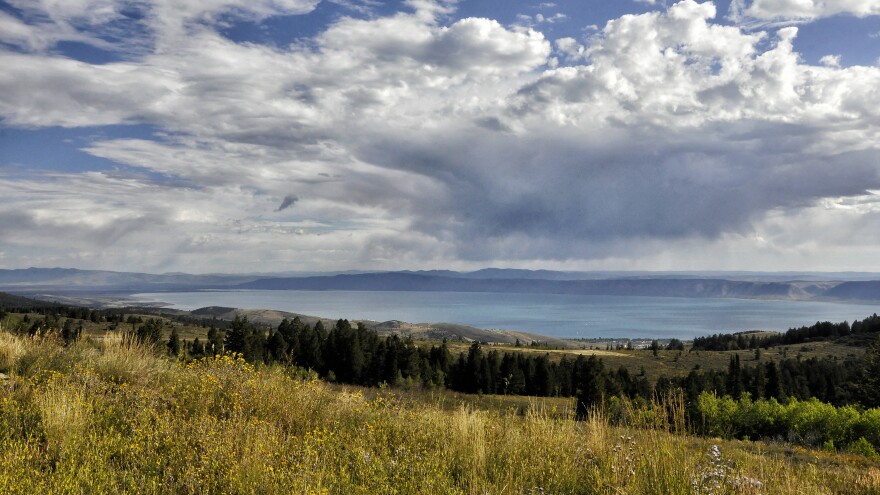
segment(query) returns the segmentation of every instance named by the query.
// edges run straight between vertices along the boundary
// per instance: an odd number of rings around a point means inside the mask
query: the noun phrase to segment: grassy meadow
[[[229,355],[181,364],[112,333],[101,339],[87,338],[65,348],[52,338],[41,339],[0,333],[0,398],[0,493],[303,493],[450,493],[473,494],[607,493],[696,494],[747,493],[782,494],[880,493],[880,465],[866,458],[775,444],[702,438],[670,433],[671,424],[654,422],[651,427],[613,427],[600,410],[579,422],[566,400],[467,396],[436,391],[369,389],[328,384],[303,371],[279,366],[254,366]]]

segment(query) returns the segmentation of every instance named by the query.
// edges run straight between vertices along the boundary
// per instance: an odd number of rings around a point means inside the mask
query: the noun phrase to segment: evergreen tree
[[[382,368],[380,376],[380,381],[384,382],[393,386],[399,375],[401,378],[402,376],[399,371],[400,354],[402,345],[400,339],[397,335],[393,335],[385,339],[384,350],[382,354],[383,360]]]
[[[606,380],[603,372],[604,368],[601,360],[597,359],[595,355],[591,355],[588,359],[584,360],[583,356],[579,356],[575,366],[577,370],[578,378],[576,385],[578,390],[577,401],[577,410],[578,416],[583,417],[589,412],[590,408],[601,404],[604,402],[606,390]]]
[[[735,354],[730,357],[726,385],[726,392],[734,398],[738,399],[744,390],[743,382],[743,378],[739,355]]]
[[[295,317],[293,321],[291,321],[285,318],[279,325],[277,331],[284,339],[287,346],[286,354],[291,358],[297,356],[299,352],[299,342],[304,326],[299,317]]]
[[[445,375],[448,375],[451,361],[452,361],[452,357],[448,347],[446,339],[444,339],[439,347],[434,346],[430,349],[429,354],[430,363],[433,368],[441,372]]]
[[[303,367],[319,371],[324,372],[323,355],[323,349],[325,337],[326,336],[322,322],[318,321],[313,328],[307,325],[303,325],[300,333],[297,339],[299,346],[294,355],[294,363]]]
[[[136,332],[136,336],[139,341],[148,345],[156,345],[162,338],[163,330],[163,326],[162,320],[150,318],[139,327]]]
[[[197,336],[190,346],[190,356],[194,359],[198,359],[204,357],[205,353],[205,349],[204,346]]]
[[[248,322],[247,317],[240,317],[236,315],[225,338],[225,348],[229,351],[239,353],[247,360],[253,362],[263,360],[265,346],[261,331]]]
[[[80,336],[83,329],[82,323],[75,324],[73,319],[69,318],[65,320],[65,321],[62,327],[61,337],[65,344],[69,344],[78,340]]]
[[[347,320],[340,319],[328,335],[326,341],[323,354],[325,367],[328,372],[333,371],[337,379],[344,383],[359,383],[365,360],[363,351],[360,345],[359,333],[355,331]]]
[[[757,400],[762,398],[765,396],[767,385],[767,378],[765,372],[765,367],[758,365],[752,371],[750,382],[750,390],[753,400]]]
[[[213,322],[212,322],[207,334],[208,343],[207,346],[206,351],[212,355],[221,354],[224,350],[224,343],[225,339],[224,332],[218,329]]]
[[[277,362],[284,362],[288,361],[288,344],[285,338],[280,331],[275,331],[268,338],[266,345],[269,360]]]
[[[785,399],[785,392],[782,388],[782,383],[779,378],[779,371],[776,367],[776,362],[770,361],[767,365],[767,386],[764,390],[764,397],[768,399],[774,397],[778,400],[782,400]]]
[[[464,368],[463,378],[465,383],[465,387],[464,391],[471,393],[475,393],[482,391],[483,381],[482,369],[483,359],[482,351],[479,342],[475,341],[471,344],[468,352],[465,369]]]
[[[864,365],[862,371],[860,394],[863,405],[867,407],[880,407],[880,336],[878,336],[868,348],[864,360]]]
[[[550,366],[549,356],[545,354],[536,360],[535,373],[535,394],[541,396],[550,396],[553,389],[553,378]]]
[[[405,378],[419,378],[422,374],[422,359],[419,350],[411,336],[409,336],[404,340],[403,353],[401,356],[402,360],[400,367],[402,373]]]
[[[168,349],[169,354],[176,357],[180,355],[181,345],[178,333],[176,327],[173,327],[168,341],[166,345]]]
[[[241,318],[240,316],[236,315],[228,331],[225,336],[224,343],[225,349],[232,352],[242,353],[245,349],[247,337],[248,325],[247,318]]]

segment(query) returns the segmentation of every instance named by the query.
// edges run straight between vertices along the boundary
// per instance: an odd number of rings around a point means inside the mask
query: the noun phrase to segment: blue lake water
[[[878,311],[878,305],[730,299],[710,299],[532,294],[434,292],[345,291],[211,291],[147,293],[133,295],[140,301],[165,302],[175,309],[191,310],[207,306],[270,309],[336,319],[388,321],[460,323],[480,328],[517,330],[564,338],[691,338],[704,335],[749,330],[783,330],[817,322],[862,319]]]

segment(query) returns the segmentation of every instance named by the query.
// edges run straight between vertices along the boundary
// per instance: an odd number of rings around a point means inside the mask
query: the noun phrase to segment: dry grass
[[[157,359],[153,348],[126,337],[123,333],[111,332],[101,338],[79,342],[78,346],[87,350],[88,354],[87,361],[93,366],[97,373],[103,377],[119,383],[137,383],[143,385],[154,383],[164,379],[174,370],[175,366],[169,360]]]
[[[0,372],[8,372],[18,361],[21,356],[25,354],[27,347],[23,339],[6,332],[0,332]]]
[[[659,422],[652,427],[614,428],[600,411],[579,422],[550,402],[530,401],[529,408],[459,404],[430,395],[336,386],[294,375],[279,366],[258,368],[229,356],[181,365],[153,355],[149,350],[111,339],[63,348],[52,342],[1,336],[0,349],[12,376],[0,389],[0,493],[302,493],[383,494],[387,493],[516,494],[562,493],[583,494],[643,494],[746,493],[780,494],[877,493],[880,487],[878,466],[859,458],[826,454],[821,463],[807,455],[790,456],[772,446],[753,442],[726,442],[671,434],[674,426]],[[724,464],[725,478],[706,478],[715,461]],[[760,480],[764,486],[745,485],[742,480]],[[710,456],[713,444],[719,447],[717,459]]]

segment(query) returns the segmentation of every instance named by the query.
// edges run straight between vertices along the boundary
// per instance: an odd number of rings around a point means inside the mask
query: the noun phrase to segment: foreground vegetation
[[[235,356],[207,357],[184,364],[156,354],[156,350],[114,334],[102,339],[83,339],[65,346],[55,337],[38,338],[0,333],[0,370],[8,376],[0,384],[0,493],[645,493],[667,494],[722,493],[807,494],[840,493],[876,493],[880,488],[880,467],[863,456],[810,452],[802,449],[751,442],[700,438],[670,433],[684,421],[683,411],[673,404],[649,421],[636,414],[614,426],[608,413],[593,409],[582,422],[574,420],[574,408],[555,409],[535,398],[525,407],[480,407],[465,401],[453,406],[442,392],[398,392],[329,384],[300,369],[276,365],[255,366]]]

